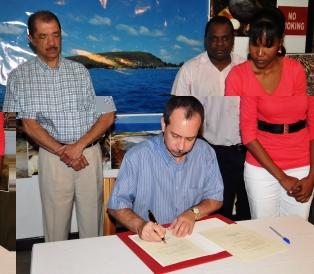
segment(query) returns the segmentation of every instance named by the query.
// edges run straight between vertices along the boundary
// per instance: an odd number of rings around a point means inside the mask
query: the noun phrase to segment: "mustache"
[[[180,154],[184,152],[183,150],[173,150],[174,153],[176,153]]]
[[[55,46],[51,46],[46,49],[48,50],[53,49],[57,49],[57,47]]]

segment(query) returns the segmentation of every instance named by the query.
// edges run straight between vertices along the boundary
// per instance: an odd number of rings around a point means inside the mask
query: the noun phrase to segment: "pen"
[[[151,210],[148,210],[149,216],[150,221],[151,221],[156,224],[158,225],[158,223],[155,217],[155,216]],[[165,237],[164,237],[162,238],[161,238],[164,243],[166,243]]]
[[[268,227],[273,231],[279,236],[287,243],[290,244],[290,240],[287,238],[282,236],[281,234],[271,227]]]

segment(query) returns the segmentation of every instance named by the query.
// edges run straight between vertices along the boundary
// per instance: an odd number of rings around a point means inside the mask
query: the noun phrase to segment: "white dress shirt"
[[[210,143],[216,145],[223,145],[228,146],[237,144],[242,142],[241,141],[239,126],[239,97],[224,97],[225,83],[225,79],[232,68],[236,65],[245,61],[245,59],[231,52],[231,62],[226,68],[221,71],[214,66],[210,60],[206,51],[186,62],[182,67],[181,67],[176,76],[172,89],[171,94],[179,96],[194,96],[200,100],[205,110],[205,116],[203,137]]]

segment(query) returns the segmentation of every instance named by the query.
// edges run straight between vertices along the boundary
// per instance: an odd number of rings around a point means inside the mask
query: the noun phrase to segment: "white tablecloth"
[[[101,237],[50,243],[39,244],[33,245],[31,272],[33,274],[60,274],[64,273],[68,274],[105,273],[133,273],[139,274],[152,273],[150,269],[116,236]],[[197,273],[201,274],[208,273],[240,273],[238,274],[250,273],[271,274],[273,273],[314,274],[314,226],[298,216],[283,217],[245,221],[238,222],[242,225],[282,243],[282,239],[269,229],[269,226],[276,228],[280,233],[290,239],[291,243],[285,251],[257,260],[250,262],[242,262],[232,257],[176,271],[171,273],[187,273],[185,274]]]

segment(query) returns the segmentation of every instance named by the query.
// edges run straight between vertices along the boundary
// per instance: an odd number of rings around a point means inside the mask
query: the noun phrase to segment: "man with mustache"
[[[230,20],[223,16],[217,16],[209,20],[205,28],[204,42],[206,51],[186,62],[180,69],[174,81],[171,93],[174,95],[191,95],[195,96],[200,100],[204,107],[205,111],[204,132],[203,136],[212,146],[215,150],[224,185],[224,194],[223,205],[219,213],[228,218],[234,220],[246,220],[251,218],[249,206],[243,178],[243,174],[246,149],[241,143],[239,124],[239,97],[224,97],[225,87],[225,80],[232,67],[245,61],[245,59],[233,53],[232,50],[234,43],[234,31],[233,26]],[[233,216],[233,209],[235,198],[237,196],[236,207],[236,214]]]
[[[18,119],[22,119],[23,131],[40,146],[38,160],[39,182],[43,211],[43,220],[45,242],[67,240],[70,229],[71,217],[73,203],[75,197],[79,234],[80,238],[95,237],[102,234],[103,219],[103,184],[101,152],[98,140],[107,130],[114,121],[115,106],[111,97],[105,98],[104,112],[100,113],[96,112],[96,99],[90,76],[86,68],[80,64],[61,57],[61,26],[57,17],[49,11],[39,11],[30,16],[28,22],[29,40],[36,49],[37,57],[19,66],[9,74],[3,111],[18,112]]]
[[[165,107],[161,121],[162,133],[131,148],[125,155],[113,190],[107,205],[108,212],[123,225],[140,236],[144,241],[160,241],[165,235],[166,231],[164,227],[149,221],[148,210],[152,210],[155,214],[157,221],[161,224],[171,223],[167,230],[173,230],[173,236],[184,237],[191,234],[196,220],[212,213],[219,209],[222,205],[223,187],[221,176],[213,149],[204,141],[197,138],[204,120],[204,111],[202,105],[194,96],[177,96],[169,99]]]

